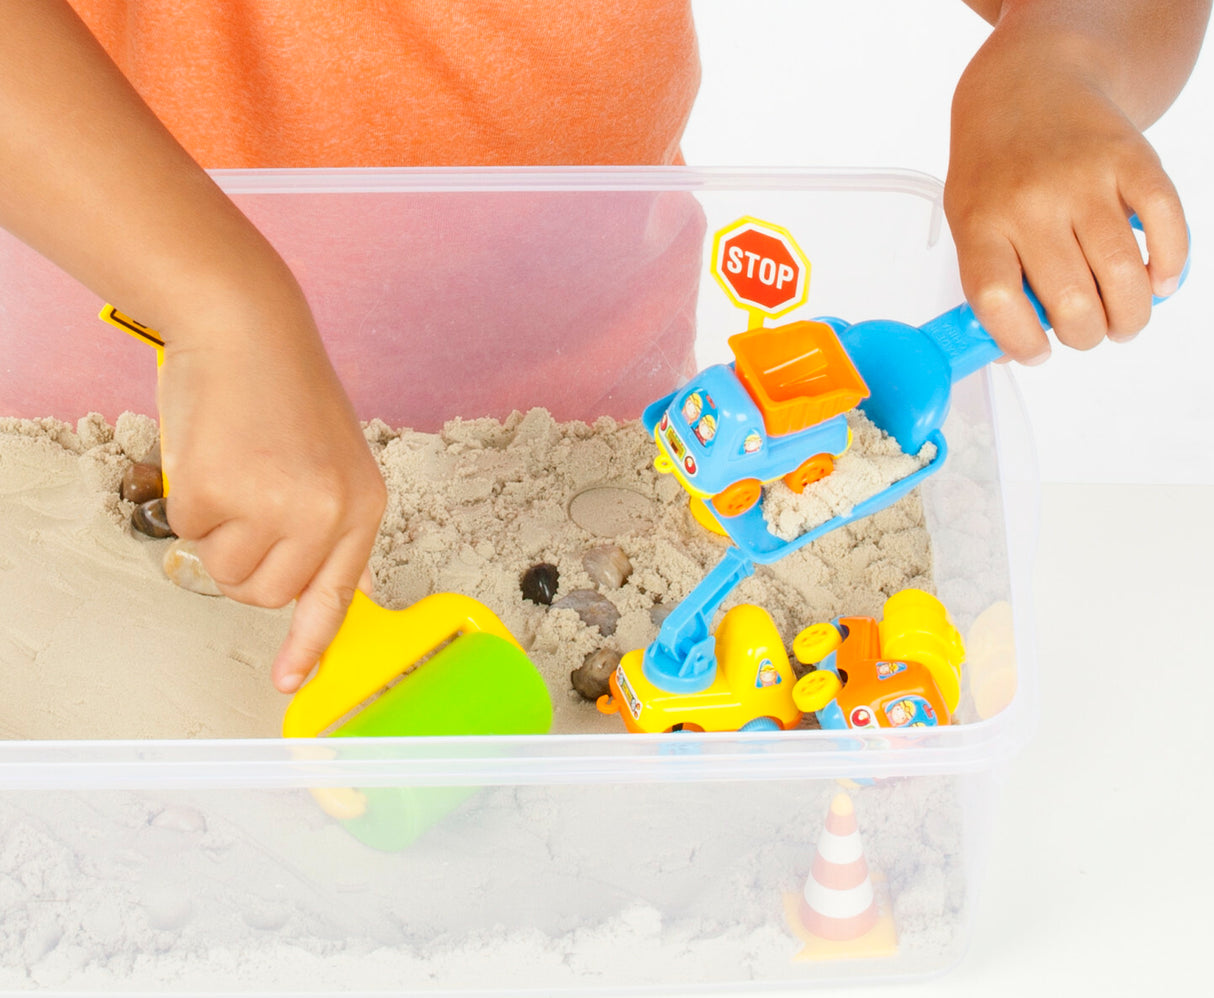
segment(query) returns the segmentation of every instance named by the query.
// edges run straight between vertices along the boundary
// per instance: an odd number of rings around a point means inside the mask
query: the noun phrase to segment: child
[[[279,690],[295,690],[339,627],[355,586],[370,584],[366,566],[385,503],[384,487],[294,276],[268,243],[198,167],[462,164],[672,163],[680,141],[699,73],[688,0],[569,4],[564,0],[454,5],[437,0],[207,3],[202,0],[74,0],[83,21],[65,0],[8,5],[0,45],[0,223],[119,308],[160,331],[167,345],[158,388],[171,523],[179,536],[196,539],[206,567],[230,597],[259,605],[296,604],[289,634],[271,669]],[[1195,63],[1210,0],[971,0],[996,27],[958,84],[946,202],[968,299],[1010,358],[1044,361],[1049,345],[1020,289],[1022,273],[1039,293],[1061,342],[1081,348],[1134,335],[1149,317],[1150,295],[1173,291],[1188,249],[1178,197],[1140,132],[1170,104]],[[1144,267],[1125,219],[1131,209],[1144,221],[1151,263]]]

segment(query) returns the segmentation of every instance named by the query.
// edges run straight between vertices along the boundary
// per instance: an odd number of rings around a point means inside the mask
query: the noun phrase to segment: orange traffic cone
[[[876,887],[867,865],[851,798],[841,791],[832,801],[823,833],[819,839],[813,865],[802,895],[785,895],[785,913],[790,929],[806,944],[795,958],[799,960],[865,958],[893,955],[897,950],[897,939],[887,898]]]

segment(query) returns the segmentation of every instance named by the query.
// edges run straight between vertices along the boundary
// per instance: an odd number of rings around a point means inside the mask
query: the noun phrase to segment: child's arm
[[[1060,342],[1084,350],[1104,339],[1125,340],[1137,333],[1149,318],[1151,292],[1161,296],[1174,292],[1188,250],[1184,216],[1176,191],[1141,132],[1172,103],[1195,63],[1210,10],[1210,0],[966,0],[996,26],[963,75],[955,92],[945,205],[958,250],[963,288],[977,315],[1009,357],[1033,364],[1047,359],[1050,346],[1020,288],[1023,273],[1043,303]],[[1143,221],[1150,263],[1145,268],[1125,216],[1133,210]]]
[[[158,390],[171,523],[178,535],[198,539],[203,562],[227,594],[244,602],[278,607],[298,597],[289,634],[273,665],[272,677],[281,690],[295,689],[335,633],[366,566],[385,503],[385,488],[348,401],[329,363],[301,290],[280,257],[159,123],[64,1],[5,4],[0,34],[0,223],[102,296],[160,332],[166,343]]]

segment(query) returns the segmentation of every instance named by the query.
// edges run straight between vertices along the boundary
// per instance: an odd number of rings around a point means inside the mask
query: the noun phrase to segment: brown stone
[[[588,655],[581,666],[571,671],[570,678],[572,687],[585,699],[593,702],[610,692],[608,681],[621,659],[619,652],[609,648],[602,648]]]
[[[619,611],[613,603],[597,591],[589,589],[577,589],[552,603],[553,609],[571,609],[576,611],[584,624],[588,627],[598,627],[604,637],[614,634],[620,615]]]
[[[175,535],[167,519],[166,502],[164,498],[156,498],[142,503],[135,507],[131,517],[131,525],[134,530],[147,536],[158,539],[173,537]]]
[[[609,544],[598,546],[587,551],[583,558],[583,565],[587,573],[594,582],[606,589],[619,589],[632,573],[632,565],[628,557],[620,547]]]
[[[123,475],[121,486],[121,498],[138,504],[163,497],[163,483],[160,466],[139,462],[128,466]]]

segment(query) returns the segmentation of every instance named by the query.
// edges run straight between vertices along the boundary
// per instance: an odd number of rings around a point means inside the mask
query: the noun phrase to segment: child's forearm
[[[302,292],[280,256],[161,125],[64,0],[9,0],[0,10],[0,223],[96,292],[162,333],[166,348],[157,379],[165,471],[174,484],[167,511],[174,532],[198,544],[199,555],[224,594],[247,603],[278,607],[296,599],[290,632],[270,672],[281,690],[294,690],[338,631],[356,586],[371,584],[366,568],[385,501],[385,488],[349,402],[331,366]]]
[[[219,314],[231,303],[246,301],[250,293],[292,296],[295,292],[289,273],[269,245],[157,120],[65,1],[4,3],[0,39],[0,223],[99,294],[170,337],[202,309]]]
[[[1027,37],[1039,32],[1054,45],[1067,38],[1077,60],[1099,75],[1102,88],[1140,130],[1154,122],[1170,105],[1182,89],[1196,61],[1211,9],[1211,0],[966,0],[967,4],[996,27],[993,38],[1013,33]]]

